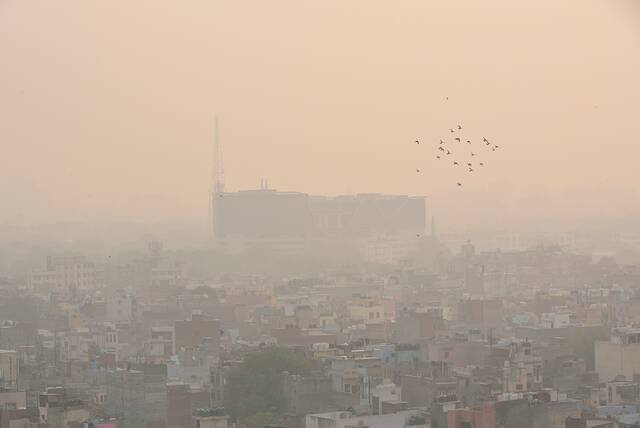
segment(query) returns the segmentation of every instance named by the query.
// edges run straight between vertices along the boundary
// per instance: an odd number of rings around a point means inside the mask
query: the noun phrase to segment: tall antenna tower
[[[213,145],[212,168],[211,187],[209,192],[210,198],[209,208],[210,210],[210,220],[214,235],[216,234],[216,208],[218,201],[218,199],[222,197],[224,192],[224,172],[219,137],[219,131],[218,116],[215,116],[214,121],[214,140]]]
[[[222,157],[219,139],[219,131],[218,118],[216,115],[214,125],[214,160],[213,158],[214,166],[214,191],[217,193],[224,193],[224,172],[222,160]]]

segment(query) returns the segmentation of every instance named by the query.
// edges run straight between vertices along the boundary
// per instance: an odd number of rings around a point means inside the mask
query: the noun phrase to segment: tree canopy
[[[284,394],[281,375],[284,371],[294,374],[303,374],[309,371],[310,363],[299,353],[282,348],[272,347],[247,356],[242,364],[232,369],[227,377],[225,388],[224,400],[225,408],[229,415],[238,420],[245,420],[259,414],[277,414],[282,412],[286,404]]]

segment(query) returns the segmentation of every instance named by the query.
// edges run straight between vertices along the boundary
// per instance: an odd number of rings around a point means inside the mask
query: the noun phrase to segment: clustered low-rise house
[[[409,427],[453,428],[528,427],[631,427],[640,422],[640,332],[638,325],[640,270],[600,263],[553,248],[539,247],[524,251],[477,253],[469,242],[459,252],[443,259],[438,268],[402,263],[388,269],[353,267],[306,276],[223,274],[204,281],[190,277],[189,271],[160,253],[161,245],[151,245],[149,257],[123,264],[90,262],[86,257],[48,258],[45,268],[35,271],[23,289],[0,287],[0,428],[60,428],[65,427],[138,428],[247,427],[262,426],[296,428]],[[267,372],[256,370],[246,380],[237,371],[250,370],[255,357],[275,348],[296,359],[298,366],[275,366],[267,391],[236,392],[238,379],[248,385]],[[262,399],[278,396],[273,407],[251,414],[240,414],[242,409],[259,408]],[[432,245],[434,237],[426,237],[423,245]]]

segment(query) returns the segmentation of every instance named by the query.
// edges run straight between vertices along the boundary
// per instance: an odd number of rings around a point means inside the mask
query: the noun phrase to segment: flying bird
[[[446,155],[451,155],[456,154],[447,148],[451,140],[446,141],[442,138],[439,138],[439,143],[436,147],[440,153],[436,152],[436,159],[441,160]],[[482,167],[486,166],[484,162],[478,162],[474,163],[470,162],[452,160],[453,166],[460,166],[465,165],[468,170],[468,173],[473,173],[478,166]],[[482,142],[493,151],[497,150],[499,146],[489,141],[486,137],[482,137]],[[458,134],[458,136],[454,136],[453,140],[460,143],[464,141],[469,144],[474,144],[474,141],[470,139],[463,139],[463,134]],[[450,133],[455,133],[459,130],[463,130],[462,124],[458,124],[449,129]],[[480,150],[478,149],[472,148],[469,152],[471,158],[475,159],[478,153],[471,150]],[[415,144],[422,144],[421,139],[416,139]],[[416,167],[416,173],[421,174],[421,169]],[[464,184],[461,182],[457,182],[457,187],[461,187]],[[418,232],[415,236],[419,237],[421,236]],[[447,101],[450,97],[446,97]]]

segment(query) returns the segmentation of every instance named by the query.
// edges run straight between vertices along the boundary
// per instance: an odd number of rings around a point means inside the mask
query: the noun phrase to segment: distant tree
[[[261,412],[254,415],[247,417],[243,419],[243,424],[248,428],[263,428],[267,425],[276,422],[277,418],[273,413],[267,412]]]
[[[281,374],[286,371],[292,374],[303,374],[309,371],[310,363],[299,353],[282,348],[272,347],[247,356],[242,364],[232,369],[227,378],[224,396],[225,409],[232,418],[246,423],[247,418],[263,413],[281,413],[285,406],[285,400]]]

